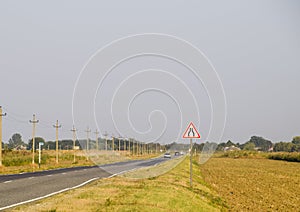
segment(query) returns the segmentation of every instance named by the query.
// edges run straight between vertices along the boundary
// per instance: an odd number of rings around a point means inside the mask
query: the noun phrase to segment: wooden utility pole
[[[8,114],[4,113],[3,115],[2,110],[2,106],[0,106],[0,168],[2,165],[2,116],[6,116]]]
[[[95,140],[96,144],[96,149],[98,152],[99,148],[99,143],[98,138],[99,132],[96,128],[96,131],[94,132],[96,135],[96,142]]]
[[[130,145],[130,138],[128,138],[128,146],[129,154],[131,154]]]
[[[123,151],[126,151],[127,150],[127,146],[126,139],[124,137],[123,144]]]
[[[59,161],[58,156],[58,129],[61,128],[61,125],[58,124],[58,120],[57,120],[55,125],[52,126],[55,128],[56,128],[56,163],[57,165]]]
[[[73,128],[71,130],[73,134],[73,163],[77,162],[76,161],[75,149],[76,145],[76,132],[77,130],[74,126],[73,124]]]
[[[112,136],[112,151],[114,151],[114,136]]]
[[[32,137],[32,152],[33,150],[32,159],[32,164],[35,164],[34,156],[35,152],[35,137],[36,123],[40,122],[38,121],[40,120],[36,120],[36,117],[34,113],[33,116],[33,120],[28,121],[33,124]]]
[[[105,150],[107,151],[108,150],[107,147],[107,139],[108,133],[106,132],[104,133],[105,139]]]
[[[88,156],[89,146],[89,134],[91,131],[88,126],[86,131],[85,131],[87,134],[86,151],[86,160],[90,159],[89,158]]]

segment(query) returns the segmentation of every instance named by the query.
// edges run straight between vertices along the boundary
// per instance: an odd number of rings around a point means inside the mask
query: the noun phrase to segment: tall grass
[[[21,166],[29,164],[32,162],[32,153],[29,151],[6,151],[4,155],[3,164],[3,165],[8,167],[11,166]],[[41,164],[46,164],[46,162],[49,158],[50,157],[46,154],[43,154],[41,157]],[[35,157],[35,161],[38,161],[38,154],[36,154]]]

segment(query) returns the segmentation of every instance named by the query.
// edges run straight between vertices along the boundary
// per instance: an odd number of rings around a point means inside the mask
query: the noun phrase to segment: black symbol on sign
[[[194,137],[195,136],[195,132],[194,132],[193,128],[190,128],[188,134],[189,137],[192,132],[192,136]]]

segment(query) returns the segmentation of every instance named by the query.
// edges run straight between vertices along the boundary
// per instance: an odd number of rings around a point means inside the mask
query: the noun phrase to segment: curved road
[[[103,165],[101,166],[83,167],[79,167],[60,169],[39,172],[10,175],[0,175],[0,210],[2,210],[26,203],[34,201],[60,193],[72,189],[82,186],[94,180],[102,178],[112,177],[118,174],[135,169],[151,166],[162,162],[169,159],[159,158],[144,160],[136,160]]]

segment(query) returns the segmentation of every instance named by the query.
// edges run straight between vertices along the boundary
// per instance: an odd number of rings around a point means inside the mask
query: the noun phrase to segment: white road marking
[[[3,182],[4,183],[9,183],[13,181],[11,180]]]
[[[39,200],[45,198],[61,193],[66,191],[78,188],[87,184],[95,180],[99,179],[99,177],[95,178],[93,178],[82,183],[76,186],[71,187],[63,189],[59,191],[48,194],[44,196],[39,197],[25,201],[14,204],[0,208],[0,211],[3,210],[13,207],[24,204]]]
[[[60,173],[63,175],[67,174],[64,172],[65,173]]]
[[[33,179],[35,177],[30,177],[27,179]]]
[[[51,175],[46,175],[49,177],[54,175],[49,174]]]

